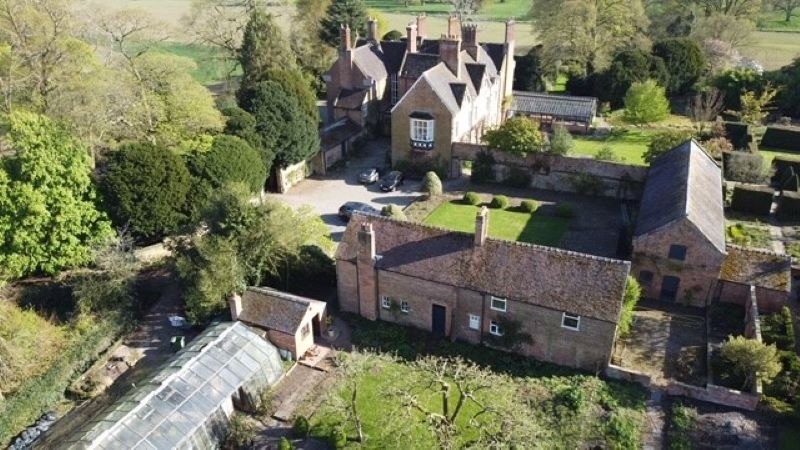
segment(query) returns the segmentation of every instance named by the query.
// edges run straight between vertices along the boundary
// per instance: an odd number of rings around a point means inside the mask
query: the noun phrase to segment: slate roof
[[[372,223],[378,257],[376,265],[379,270],[394,272],[421,279],[495,295],[544,307],[616,323],[621,309],[621,300],[630,266],[629,262],[599,257],[553,248],[488,238],[483,246],[474,246],[472,234],[441,229],[411,222],[354,214],[344,233],[336,254],[337,260],[355,260],[357,254],[358,232],[363,224]]]
[[[749,249],[737,246],[729,245],[728,252],[720,272],[720,279],[789,293],[791,289],[791,257],[761,250]]]
[[[349,89],[341,89],[334,101],[334,107],[355,110],[360,110],[367,94],[367,89],[361,89],[355,90]]]
[[[491,59],[498,71],[502,67],[502,63],[506,52],[504,43],[482,43],[481,46],[487,53],[487,54]]]
[[[689,140],[657,158],[651,163],[646,180],[634,237],[649,234],[667,225],[684,218],[688,219],[723,254],[726,250],[724,226],[725,222],[723,207],[721,170],[696,141]]]
[[[363,45],[352,50],[353,54],[353,62],[364,75],[376,80],[381,80],[387,78],[387,72],[383,62],[380,57],[373,52],[370,45]]]
[[[407,54],[400,76],[418,79],[423,73],[439,64],[440,60],[438,54],[417,53]]]
[[[346,118],[336,122],[320,131],[320,136],[321,148],[328,149],[340,144],[347,139],[358,134],[362,131],[362,127],[357,124],[348,118]]]
[[[88,421],[74,434],[66,438],[59,448],[78,449],[122,449],[212,448],[221,443],[212,441],[223,439],[227,420],[216,413],[240,388],[251,395],[257,395],[260,390],[276,382],[283,373],[282,363],[276,348],[244,324],[237,322],[229,322],[211,326],[191,342],[153,375],[144,381],[137,381],[135,389],[114,403],[100,414]],[[214,422],[210,427],[206,420]]]
[[[480,94],[480,89],[482,85],[482,80],[484,75],[486,71],[486,65],[473,63],[465,64],[467,72],[474,87],[476,92]]]
[[[564,120],[573,120],[590,123],[595,116],[597,99],[592,97],[581,97],[565,95],[554,95],[542,93],[518,91],[514,91],[511,111],[527,114],[552,116]]]
[[[405,41],[382,41],[379,46],[372,47],[375,51],[379,52],[379,56],[383,62],[388,73],[398,73],[403,64],[405,57],[407,46]]]
[[[237,319],[265,329],[275,330],[290,334],[295,334],[307,313],[311,308],[311,304],[318,301],[263,287],[248,287],[242,296],[242,311]]]

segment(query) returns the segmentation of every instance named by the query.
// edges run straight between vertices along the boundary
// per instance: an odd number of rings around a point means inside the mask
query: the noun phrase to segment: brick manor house
[[[439,39],[428,39],[425,16],[420,16],[406,28],[406,37],[398,41],[381,41],[377,35],[377,20],[370,19],[366,39],[360,39],[353,47],[350,28],[343,24],[338,59],[324,76],[327,86],[327,101],[329,116],[334,123],[345,118],[362,127],[372,127],[392,134],[391,154],[392,162],[405,161],[449,164],[453,142],[479,142],[485,130],[502,123],[504,99],[511,99],[514,68],[514,21],[506,21],[505,41],[501,43],[480,43],[478,24],[462,23],[456,16],[449,17],[446,30]]]

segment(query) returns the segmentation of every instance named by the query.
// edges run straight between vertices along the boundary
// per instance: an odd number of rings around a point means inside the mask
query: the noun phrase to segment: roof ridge
[[[262,286],[249,286],[245,289],[254,292],[258,292],[264,294],[269,294],[284,300],[287,300],[310,307],[311,303],[307,301],[312,299],[306,299],[300,296],[275,289],[270,287]]]

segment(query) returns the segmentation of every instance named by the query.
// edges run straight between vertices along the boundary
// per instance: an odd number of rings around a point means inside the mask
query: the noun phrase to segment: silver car
[[[378,181],[380,177],[380,169],[376,167],[372,167],[363,171],[359,175],[359,182],[366,184],[370,184]]]

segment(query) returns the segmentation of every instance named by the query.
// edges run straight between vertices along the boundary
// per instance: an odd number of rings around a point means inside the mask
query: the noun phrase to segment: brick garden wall
[[[491,151],[495,161],[495,171],[498,181],[502,180],[512,167],[521,168],[528,171],[532,178],[531,187],[562,192],[578,192],[575,185],[575,176],[588,176],[595,177],[603,183],[604,188],[599,195],[609,197],[636,200],[640,199],[648,168],[644,166],[637,166],[586,158],[552,155],[530,154],[524,158],[503,152]],[[454,162],[451,166],[451,176],[456,177],[460,176],[460,165],[457,161],[474,160],[479,152],[489,150],[483,145],[460,143],[454,143],[452,151]]]
[[[789,292],[780,291],[757,287],[756,290],[756,296],[759,310],[763,313],[779,312],[783,306],[788,305],[789,296]],[[720,280],[719,294],[716,300],[726,303],[731,303],[744,306],[749,296],[749,286],[744,284],[724,280]]]

